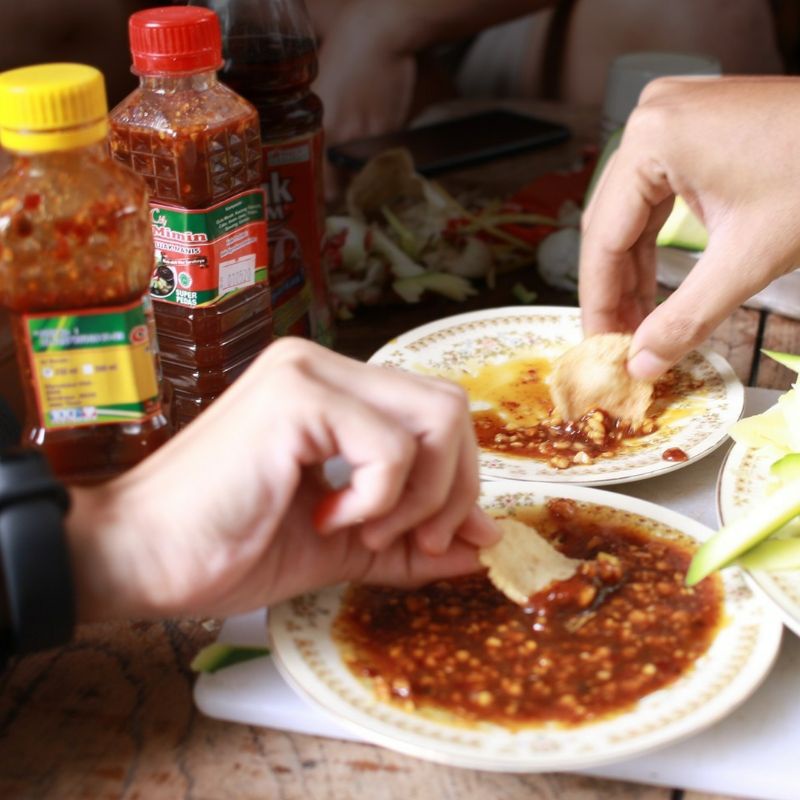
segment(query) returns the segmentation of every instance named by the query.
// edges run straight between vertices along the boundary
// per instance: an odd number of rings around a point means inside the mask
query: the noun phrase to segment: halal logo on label
[[[189,273],[185,272],[181,272],[178,277],[179,284],[182,288],[187,289],[191,287],[192,283],[192,279]]]
[[[149,337],[147,327],[146,325],[138,325],[131,329],[129,336],[130,342],[134,345],[146,343]]]

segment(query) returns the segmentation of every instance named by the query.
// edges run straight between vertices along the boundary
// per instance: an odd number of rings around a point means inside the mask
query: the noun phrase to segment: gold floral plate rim
[[[751,448],[735,442],[726,455],[719,472],[716,489],[717,515],[721,525],[725,525],[741,514],[755,502],[763,499],[769,476],[769,468],[777,456],[765,449]],[[787,627],[800,637],[800,570],[790,570],[770,572],[761,570],[751,570],[746,572],[753,583],[779,611]]]
[[[596,486],[619,484],[658,476],[683,468],[704,458],[726,441],[728,428],[741,416],[744,405],[744,387],[727,361],[706,347],[689,354],[679,366],[707,384],[702,395],[691,395],[680,402],[688,408],[692,403],[705,402],[705,410],[670,425],[668,430],[653,434],[641,448],[589,465],[574,465],[565,470],[555,469],[545,462],[482,450],[479,457],[480,473],[483,478],[550,482]],[[572,307],[503,307],[461,314],[437,320],[404,333],[374,353],[369,362],[427,374],[453,374],[459,365],[537,349],[551,357],[581,340],[580,310]],[[682,448],[689,458],[682,462],[665,461],[662,457],[664,450],[675,447]]]
[[[305,699],[369,741],[417,757],[454,766],[495,771],[528,772],[586,768],[633,757],[692,735],[723,718],[747,699],[770,671],[780,644],[782,624],[773,607],[752,591],[739,569],[722,573],[726,621],[706,654],[677,682],[642,699],[634,709],[612,718],[570,729],[545,727],[513,732],[489,724],[467,729],[424,718],[379,701],[348,671],[332,639],[331,628],[343,590],[342,586],[305,594],[271,609],[268,624],[274,662],[285,680]],[[518,508],[539,504],[549,497],[565,497],[609,507],[656,523],[657,530],[672,530],[702,541],[713,533],[707,527],[678,513],[636,498],[586,487],[499,481],[483,484],[482,505],[492,513],[507,514]]]

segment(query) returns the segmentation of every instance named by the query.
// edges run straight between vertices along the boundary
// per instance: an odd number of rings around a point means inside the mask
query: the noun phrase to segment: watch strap
[[[61,508],[62,514],[69,509],[69,495],[64,486],[55,479],[46,460],[36,451],[16,448],[0,455],[0,513],[6,507],[39,498],[46,498]]]
[[[0,454],[0,596],[0,650],[4,653],[22,654],[66,642],[71,635],[75,619],[74,596],[70,558],[64,530],[64,516],[69,507],[69,496],[64,486],[55,479],[46,460],[40,452],[29,449],[17,449]]]
[[[72,633],[75,620],[74,595],[70,560],[64,534],[64,511],[62,505],[51,497],[38,497],[0,509],[0,550],[4,583],[6,588],[6,608],[9,618],[12,653],[21,654],[54,646],[68,641]]]

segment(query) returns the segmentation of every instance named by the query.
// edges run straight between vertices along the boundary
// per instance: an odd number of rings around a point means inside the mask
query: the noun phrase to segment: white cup
[[[601,127],[601,143],[605,143],[613,133],[624,125],[638,101],[641,92],[648,83],[656,78],[668,76],[720,76],[722,67],[717,59],[709,55],[665,52],[639,52],[626,54],[618,57],[612,62],[607,78]]]

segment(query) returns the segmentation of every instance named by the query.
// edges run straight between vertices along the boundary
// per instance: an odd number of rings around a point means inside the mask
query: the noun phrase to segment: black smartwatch
[[[55,479],[45,458],[36,450],[16,449],[0,455],[0,657],[27,653],[65,643],[70,637],[74,628],[75,606],[71,566],[64,530],[64,518],[69,506],[69,496],[64,486]]]

